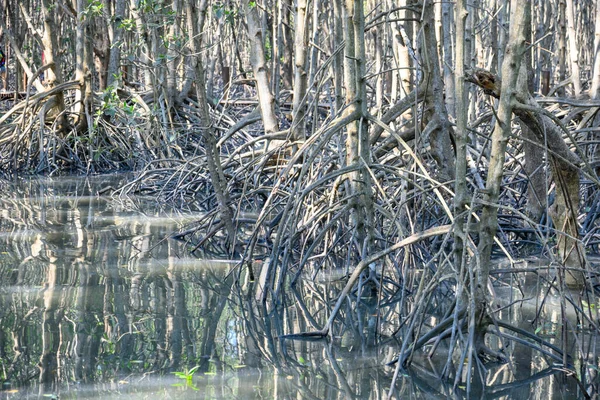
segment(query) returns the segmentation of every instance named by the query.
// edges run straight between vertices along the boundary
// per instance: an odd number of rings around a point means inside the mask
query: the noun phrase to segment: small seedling
[[[172,373],[174,374],[179,378],[185,381],[185,382],[175,384],[172,386],[184,387],[189,388],[193,390],[199,390],[194,384],[192,379],[195,372],[198,370],[199,366],[198,365],[186,371],[180,372],[176,372]]]

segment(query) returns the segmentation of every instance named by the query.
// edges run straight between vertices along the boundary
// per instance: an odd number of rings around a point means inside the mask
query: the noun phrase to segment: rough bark
[[[429,133],[429,141],[431,149],[431,153],[437,164],[439,172],[439,179],[442,181],[453,179],[455,171],[454,153],[452,144],[450,138],[450,132],[451,126],[449,121],[444,98],[444,87],[440,69],[439,57],[434,30],[434,11],[432,3],[428,3],[425,7],[424,14],[425,18],[423,27],[424,37],[425,66],[427,83],[427,92],[425,100],[424,122],[426,123],[424,134]]]
[[[261,24],[261,17],[259,13],[259,4],[250,5],[248,1],[243,1],[246,20],[248,27],[248,32],[250,43],[250,62],[253,69],[264,128],[266,134],[274,133],[278,131],[279,127],[275,112],[275,102],[270,86],[268,75],[268,70],[263,41],[263,30]]]
[[[502,80],[501,91],[496,121],[491,140],[492,145],[485,191],[484,193],[479,236],[480,240],[477,248],[479,257],[475,258],[473,263],[475,283],[475,317],[476,329],[475,350],[479,352],[485,347],[484,340],[486,329],[489,324],[488,313],[488,297],[487,286],[490,270],[490,263],[492,248],[498,225],[497,219],[498,205],[507,145],[511,132],[512,111],[516,93],[516,87],[521,61],[525,48],[525,38],[524,33],[525,25],[524,8],[527,2],[523,0],[512,0],[512,17],[508,41],[502,66]]]
[[[372,219],[374,215],[371,182],[371,178],[364,164],[370,162],[370,149],[367,118],[368,112],[365,76],[366,70],[365,59],[364,15],[363,4],[361,0],[344,0],[344,38],[345,42],[344,81],[346,92],[346,103],[351,108],[359,108],[362,118],[347,125],[346,154],[346,162],[347,166],[360,164],[364,166],[356,171],[348,174],[351,195],[355,195],[353,203],[354,224],[360,246],[368,251],[372,247],[373,239]],[[362,256],[363,260],[367,255],[363,252]]]
[[[527,89],[527,72],[525,68],[521,68],[519,75],[519,80],[510,86],[504,84],[504,78],[501,85],[498,77],[486,71],[478,70],[468,72],[467,79],[481,87],[489,94],[502,99],[505,89],[514,92],[513,111],[519,118],[522,123],[530,129],[540,150],[547,146],[549,152],[553,175],[556,186],[556,196],[555,201],[550,211],[558,236],[557,254],[560,262],[565,267],[567,272],[563,274],[566,285],[573,287],[581,287],[585,284],[584,273],[587,264],[584,251],[581,243],[578,239],[579,235],[577,217],[580,181],[579,172],[580,158],[569,149],[562,136],[563,132],[562,128],[538,106],[536,102]],[[489,215],[484,215],[481,220],[488,222]],[[486,203],[495,203],[488,199]],[[492,141],[496,142],[493,136]]]
[[[125,16],[125,0],[115,0],[114,13],[112,17],[112,23],[109,25],[111,33],[110,55],[108,64],[107,81],[107,86],[119,85],[121,81],[121,75],[119,70],[121,55],[121,49],[123,38],[123,29],[121,25]]]
[[[295,30],[294,51],[295,55],[294,62],[294,83],[292,116],[293,116],[291,133],[293,141],[304,140],[306,136],[306,128],[305,119],[307,102],[305,98],[307,92],[308,76],[307,72],[308,34],[308,25],[307,0],[298,0],[296,16],[295,17]]]
[[[574,0],[566,0],[566,12],[568,28],[569,56],[571,76],[571,80],[573,85],[573,93],[575,97],[579,97],[582,93],[581,76],[579,64],[579,51],[577,46],[577,42],[575,24],[576,26],[574,11]]]
[[[220,161],[220,153],[217,146],[216,133],[211,117],[206,94],[203,64],[200,57],[200,33],[202,29],[198,22],[198,11],[194,0],[187,0],[186,6],[187,10],[187,25],[192,38],[189,45],[191,54],[195,55],[195,61],[196,93],[200,110],[200,114],[203,144],[206,152],[207,165],[219,208],[219,212],[222,224],[225,228],[227,233],[227,244],[232,251],[235,240],[235,229],[233,223],[233,215],[230,205],[230,199],[227,190],[227,184]],[[206,6],[207,2],[202,4]]]
[[[465,0],[456,0],[456,27],[455,64],[454,87],[456,91],[454,101],[456,120],[455,140],[456,152],[454,213],[455,217],[454,250],[454,263],[457,271],[462,271],[464,264],[465,226],[467,219],[466,210],[468,199],[466,175],[467,165],[467,144],[469,135],[467,128],[467,114],[468,108],[464,76],[465,55],[465,26],[468,13],[466,7]]]

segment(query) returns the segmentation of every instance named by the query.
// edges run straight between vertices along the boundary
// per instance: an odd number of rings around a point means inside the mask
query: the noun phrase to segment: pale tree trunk
[[[582,91],[580,70],[579,63],[579,53],[577,45],[577,41],[575,25],[576,24],[574,12],[574,0],[566,0],[566,10],[568,26],[569,50],[569,54],[571,77],[575,97],[579,97]]]
[[[282,6],[281,6],[283,15],[282,16],[284,22],[282,27],[283,31],[283,52],[282,75],[282,79],[284,88],[289,89],[293,88],[293,37],[290,19],[290,12],[293,8],[293,0],[281,0]]]
[[[593,61],[592,82],[590,90],[590,97],[596,99],[600,98],[600,4],[596,4],[596,8],[595,21],[594,42]]]
[[[508,25],[508,21],[507,23],[509,13],[508,10],[510,6],[510,0],[498,0],[496,1],[498,12],[498,35],[497,48],[496,50],[498,55],[497,58],[497,63],[494,67],[495,71],[500,71],[502,68],[504,56],[504,52],[507,38],[506,29],[505,29]]]
[[[359,170],[348,174],[351,195],[356,196],[352,199],[353,204],[354,226],[356,231],[362,259],[366,258],[373,242],[373,217],[374,213],[371,183],[371,178],[368,171],[364,165],[370,162],[370,148],[368,132],[368,125],[366,117],[368,113],[365,75],[366,71],[365,60],[364,13],[362,0],[344,0],[344,38],[345,42],[344,77],[347,104],[351,110],[358,108],[361,116],[360,120],[350,123],[347,128],[346,151],[346,165],[363,165]]]
[[[306,120],[305,122],[307,101],[305,98],[307,91],[308,76],[307,72],[308,36],[308,25],[307,0],[298,0],[297,5],[297,10],[295,18],[294,63],[294,81],[292,121],[291,135],[294,141],[303,140],[306,138]]]
[[[429,135],[429,140],[431,149],[431,153],[438,166],[440,179],[444,181],[454,178],[455,169],[454,156],[452,144],[450,140],[450,124],[445,106],[443,81],[441,76],[439,58],[436,42],[433,21],[434,12],[432,3],[426,3],[424,11],[424,20],[423,29],[424,47],[423,45],[425,71],[428,82],[428,90],[425,101],[425,111],[423,117],[425,124],[424,135]]]
[[[220,153],[217,146],[216,133],[211,117],[206,95],[204,69],[200,53],[201,47],[201,34],[204,20],[199,20],[198,14],[207,11],[204,9],[197,10],[196,0],[186,0],[187,26],[191,39],[189,43],[191,56],[195,61],[194,69],[196,81],[196,91],[198,102],[202,135],[202,139],[206,154],[207,162],[210,178],[214,188],[217,201],[219,208],[219,213],[222,226],[224,226],[227,234],[227,245],[232,253],[235,243],[235,229],[233,223],[233,214],[230,205],[230,199],[227,190],[227,182],[220,161]],[[202,0],[201,5],[207,7],[207,2]]]
[[[600,4],[596,4],[596,9],[595,19],[594,42],[593,59],[592,80],[589,92],[590,97],[594,99],[600,99]],[[594,157],[592,161],[597,162],[600,158],[600,145],[595,145],[593,152]],[[593,126],[598,126],[600,123],[600,114],[596,109]],[[600,167],[596,166],[596,175],[600,176]],[[597,141],[600,135],[597,131],[594,135]]]
[[[343,74],[338,72],[343,70],[344,62],[344,54],[341,50],[335,53],[333,63],[334,68],[333,81],[334,81],[335,113],[339,112],[342,109],[344,100],[343,95]],[[333,13],[334,27],[333,50],[337,51],[337,46],[343,42],[343,21],[342,14],[343,16],[342,0],[333,0]]]
[[[466,241],[465,228],[468,199],[466,175],[467,165],[467,146],[469,134],[467,128],[468,107],[464,76],[465,72],[465,30],[468,13],[466,7],[466,0],[457,0],[455,6],[456,23],[455,62],[454,76],[456,124],[455,137],[456,152],[454,213],[455,217],[454,248],[454,264],[457,271],[461,272],[463,268],[465,243]]]
[[[146,28],[147,26],[142,17],[136,5],[136,0],[131,0],[130,7],[130,11],[136,24],[136,29],[139,33],[141,38],[141,43],[139,53],[140,62],[143,66],[144,85],[147,90],[154,90],[154,76],[151,70],[151,62],[149,57],[151,46],[148,32]]]
[[[391,102],[394,103],[408,95],[412,90],[412,77],[411,68],[413,64],[409,49],[410,43],[410,39],[412,35],[412,23],[395,22],[393,26],[394,30],[393,40],[394,46],[394,52],[396,60],[396,68],[398,69],[397,78],[392,80],[392,87]],[[407,18],[413,15],[404,9],[399,12],[400,18]],[[400,0],[398,4],[401,8],[407,6],[408,0]]]
[[[91,92],[90,83],[91,67],[88,62],[88,41],[86,37],[88,24],[88,19],[84,12],[87,4],[85,0],[77,0],[76,7],[77,5],[76,52],[76,64],[75,79],[80,82],[80,88],[75,93],[75,108],[76,120],[74,121],[78,126],[78,131],[82,131],[87,128],[86,105],[89,105],[86,95]],[[91,109],[87,109],[88,114],[91,113]]]
[[[523,150],[525,158],[523,168],[526,175],[529,181],[527,189],[527,204],[526,211],[529,217],[538,223],[546,209],[547,203],[547,184],[544,153],[540,148],[537,142],[535,135],[523,121],[519,122],[522,131],[523,141]],[[532,43],[532,9],[530,6],[525,8],[525,39],[528,43]],[[532,65],[532,54],[530,50],[525,53],[525,60],[526,72]],[[527,74],[527,82],[523,83],[527,88],[527,93],[533,93],[533,79],[529,79],[531,76]]]
[[[250,43],[250,62],[252,66],[254,74],[263,124],[266,134],[274,133],[278,131],[279,127],[275,112],[275,101],[271,91],[271,88],[268,76],[268,68],[264,48],[262,27],[258,4],[250,5],[248,1],[243,1]]]
[[[169,104],[172,108],[178,96],[178,79],[177,68],[180,60],[181,48],[176,43],[176,38],[181,37],[181,30],[179,24],[181,17],[181,0],[173,0],[172,5],[172,11],[174,15],[174,20],[169,29],[168,40],[169,45],[167,51],[167,60],[166,64],[167,72],[167,80],[166,91]]]
[[[511,132],[512,111],[516,90],[515,91],[521,61],[525,48],[525,8],[527,4],[527,0],[512,0],[511,5],[512,16],[508,39],[502,69],[502,81],[501,92],[496,121],[491,140],[492,146],[487,179],[482,210],[480,230],[479,235],[478,256],[474,261],[475,291],[475,316],[476,328],[475,351],[479,352],[485,349],[484,336],[489,323],[488,312],[488,300],[487,285],[489,277],[491,262],[491,253],[498,224],[497,219],[498,205],[507,145]]]
[[[125,16],[125,0],[115,0],[114,13],[112,17],[112,23],[109,29],[111,31],[110,56],[108,64],[107,79],[107,86],[118,86],[121,81],[121,75],[119,70],[121,54],[121,47],[123,39],[123,29],[121,25]]]
[[[449,2],[443,2],[441,6],[442,8],[442,16],[441,39],[443,46],[443,71],[445,91],[445,97],[447,110],[450,115],[455,115],[455,97],[459,95],[455,89],[455,81],[452,69],[452,35],[451,28],[453,25],[452,4]],[[469,64],[468,60],[463,60],[462,64]],[[464,47],[464,42],[460,45]],[[464,53],[464,48],[460,51]],[[458,66],[457,62],[454,66]],[[464,67],[460,70],[464,71]]]
[[[558,78],[559,82],[563,82],[566,78],[566,59],[567,51],[566,38],[567,34],[566,15],[566,0],[559,0],[558,9],[559,14],[558,17],[558,44],[557,42],[558,50],[557,59],[558,67]],[[562,86],[558,89],[557,93],[560,97],[565,95],[564,86]]]
[[[49,90],[64,82],[63,81],[61,66],[62,65],[57,55],[59,51],[57,37],[58,30],[55,24],[57,7],[54,3],[49,0],[42,0],[42,7],[44,18],[44,31],[42,37],[46,64],[51,66],[47,71],[47,77],[46,82]],[[62,91],[58,91],[52,98],[52,100],[47,103],[45,112],[52,110],[59,119],[57,122],[57,131],[65,135],[68,125],[68,120],[65,111],[64,95]]]
[[[374,46],[374,57],[376,78],[375,85],[375,107],[372,113],[378,117],[380,117],[383,111],[384,97],[384,65],[385,65],[383,44],[384,40],[384,33],[385,31],[383,26],[374,26],[371,30],[373,46]],[[370,1],[370,9],[376,9],[377,7],[376,1]]]
[[[8,40],[15,58],[18,60],[18,64],[22,69],[28,79],[32,77],[34,73],[30,68],[28,60],[24,54],[20,50],[22,43],[18,41],[18,37],[14,34],[12,25],[11,27],[6,25],[6,20],[0,17],[0,28],[5,34]],[[33,86],[41,93],[47,89],[43,86],[38,78],[33,82]],[[23,14],[24,19],[28,19],[28,15],[26,14],[26,10],[23,4],[19,4],[19,8]],[[32,35],[41,40],[41,35],[36,32],[32,32]],[[21,20],[21,17],[17,17],[16,20]],[[0,11],[4,11],[2,8]]]

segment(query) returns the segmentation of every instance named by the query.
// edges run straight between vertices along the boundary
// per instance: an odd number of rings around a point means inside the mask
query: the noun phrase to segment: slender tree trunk
[[[566,78],[566,60],[567,50],[566,39],[567,35],[566,14],[566,0],[559,0],[558,7],[558,44],[557,42],[558,50],[557,54],[558,60],[557,59],[558,69],[558,78],[559,82],[563,82]],[[560,97],[565,95],[564,86],[562,86],[558,89],[557,93]]]
[[[574,2],[573,0],[566,0],[566,12],[568,27],[569,56],[570,64],[571,78],[575,97],[580,97],[582,91],[580,67],[579,66],[579,51],[577,45],[577,40],[575,27]]]
[[[455,88],[456,80],[452,72],[451,66],[453,65],[452,61],[452,36],[451,27],[455,26],[453,25],[452,5],[449,1],[442,3],[442,19],[441,38],[443,45],[443,71],[445,91],[445,97],[447,110],[450,115],[455,115],[455,99],[459,92]],[[468,64],[468,60],[464,60],[462,64]],[[458,31],[458,26],[454,28]],[[464,43],[460,46],[464,47]],[[455,63],[457,67],[459,63]],[[464,48],[462,51],[464,54]],[[462,69],[464,72],[464,67]]]
[[[187,22],[188,30],[192,39],[189,43],[191,53],[195,60],[196,93],[198,101],[203,143],[206,152],[207,162],[210,178],[214,188],[219,210],[221,221],[227,232],[227,244],[232,252],[235,241],[235,229],[233,223],[233,215],[230,205],[230,200],[227,188],[227,182],[220,161],[220,153],[217,146],[216,133],[211,117],[206,95],[203,63],[200,55],[201,43],[201,37],[200,33],[204,27],[198,23],[198,12],[203,13],[203,9],[198,10],[195,0],[186,0]],[[208,3],[202,1],[202,5],[206,7]]]
[[[171,10],[173,14],[173,21],[168,30],[169,31],[167,39],[168,45],[167,51],[166,72],[167,79],[166,84],[166,91],[168,98],[168,103],[172,108],[178,98],[178,67],[180,59],[181,47],[178,43],[180,41],[181,31],[179,24],[182,13],[182,9],[181,0],[173,0]]]
[[[150,37],[148,30],[146,29],[147,25],[136,5],[136,0],[131,0],[130,6],[130,10],[136,25],[136,29],[139,34],[140,45],[139,54],[140,61],[142,65],[144,78],[144,85],[147,90],[153,91],[155,84],[155,77],[151,68],[151,62],[149,56],[151,48]]]
[[[110,55],[108,64],[107,79],[107,86],[119,85],[121,81],[121,75],[119,70],[121,55],[121,48],[123,40],[123,29],[121,25],[125,17],[125,0],[115,0],[114,13],[111,17],[112,21],[111,27],[112,35],[112,39],[110,45]]]
[[[344,28],[345,50],[344,80],[346,91],[346,102],[350,109],[360,109],[362,118],[348,125],[347,129],[346,150],[346,165],[364,165],[361,169],[349,174],[350,188],[351,194],[355,196],[353,202],[354,223],[360,248],[361,258],[366,258],[367,254],[361,250],[365,249],[368,254],[373,242],[373,219],[374,211],[370,176],[365,165],[371,161],[367,118],[368,113],[367,106],[366,81],[365,82],[366,67],[364,27],[364,13],[362,0],[344,0]]]
[[[305,119],[306,115],[307,100],[305,97],[307,93],[308,75],[307,70],[308,62],[307,58],[308,50],[308,37],[309,15],[307,11],[307,0],[298,0],[295,21],[295,32],[294,51],[295,55],[294,62],[294,81],[293,104],[293,119],[291,132],[293,141],[302,140],[306,139],[306,123]]]
[[[466,240],[465,231],[466,215],[468,199],[466,175],[467,165],[467,146],[469,134],[467,129],[468,107],[464,75],[465,77],[465,27],[468,14],[466,7],[466,0],[457,0],[455,7],[456,25],[455,62],[454,76],[456,124],[455,137],[456,154],[455,175],[455,192],[454,207],[455,223],[454,264],[457,271],[462,271],[464,259],[464,248]]]
[[[58,30],[55,23],[56,19],[56,5],[49,0],[42,0],[42,7],[44,18],[44,30],[42,38],[46,64],[51,65],[47,72],[47,77],[46,82],[49,90],[64,82],[63,81],[61,66],[63,64],[58,56],[59,52],[57,36]],[[53,96],[51,101],[47,103],[47,107],[46,112],[52,110],[58,118],[57,125],[57,131],[65,135],[68,125],[68,120],[65,111],[64,93],[60,91]]]
[[[87,4],[84,0],[77,0],[76,6],[77,6],[76,50],[76,66],[75,79],[80,82],[80,88],[76,90],[75,97],[76,102],[75,107],[76,118],[74,122],[78,125],[78,130],[82,131],[87,128],[87,119],[85,113],[85,95],[87,91],[87,83],[86,75],[91,74],[91,69],[87,62],[86,54],[87,40],[86,35],[87,31],[88,19],[84,12]]]
[[[343,70],[344,64],[344,54],[341,50],[334,54],[333,67],[334,65],[334,72],[333,76],[335,97],[335,111],[336,113],[340,111],[343,105],[344,100],[343,95],[343,74],[338,72]],[[343,16],[342,0],[333,0],[334,39],[332,48],[335,52],[338,46],[343,42]]]
[[[509,33],[509,38],[502,67],[502,81],[501,92],[496,121],[491,140],[492,144],[491,155],[482,210],[478,249],[479,256],[474,266],[475,286],[475,310],[476,332],[475,350],[479,352],[485,348],[484,340],[485,332],[489,323],[488,314],[488,300],[487,285],[489,277],[491,253],[498,224],[497,221],[498,203],[503,174],[504,163],[506,156],[506,149],[511,131],[512,112],[521,62],[525,48],[525,8],[527,4],[527,0],[511,0],[512,17]]]
[[[424,11],[424,17],[423,32],[424,44],[423,49],[425,61],[424,63],[428,81],[428,90],[425,102],[425,110],[423,119],[426,124],[424,132],[429,134],[429,140],[431,149],[431,153],[438,166],[440,179],[444,181],[452,179],[455,173],[454,154],[452,144],[450,140],[450,132],[451,126],[449,121],[444,99],[444,90],[442,76],[441,76],[438,50],[434,29],[434,11],[432,3],[426,3]]]
[[[590,89],[590,97],[596,99],[600,98],[600,5],[597,3],[596,9],[595,20],[594,43],[593,60],[592,83]]]
[[[259,6],[256,2],[252,5],[245,1],[243,3],[247,21],[250,44],[250,62],[252,66],[254,74],[264,128],[266,134],[278,132],[279,128],[278,121],[275,112],[275,100],[271,91],[271,87],[268,76],[268,68],[264,49],[263,34],[261,19],[259,12]]]

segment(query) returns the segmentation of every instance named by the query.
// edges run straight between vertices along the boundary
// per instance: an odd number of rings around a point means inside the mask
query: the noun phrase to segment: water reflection
[[[387,398],[396,366],[386,364],[395,359],[399,348],[396,339],[378,339],[375,334],[377,319],[376,306],[363,291],[357,319],[337,328],[334,342],[279,340],[284,333],[314,330],[325,322],[312,320],[311,315],[327,315],[325,311],[340,289],[335,270],[325,278],[302,280],[289,291],[285,304],[269,305],[257,302],[253,282],[239,269],[230,274],[235,262],[200,260],[189,256],[190,245],[170,238],[170,234],[199,216],[200,211],[182,211],[157,204],[154,199],[141,198],[122,200],[96,194],[104,188],[119,186],[126,176],[31,180],[4,187],[0,199],[0,377],[2,398],[57,396],[64,398],[93,398],[123,395],[128,398],[237,398],[378,399]],[[555,389],[555,378],[539,380],[557,371],[527,346],[512,345],[509,356],[518,363],[488,366],[487,385],[481,392],[491,398],[534,398],[567,397],[578,390],[572,383]],[[453,390],[453,380],[441,380],[441,370],[446,358],[430,359],[418,353],[412,369],[400,373],[392,393],[394,398],[466,397],[461,383]],[[512,321],[525,317],[508,313],[505,317]],[[394,315],[395,304],[388,304],[386,312]]]

